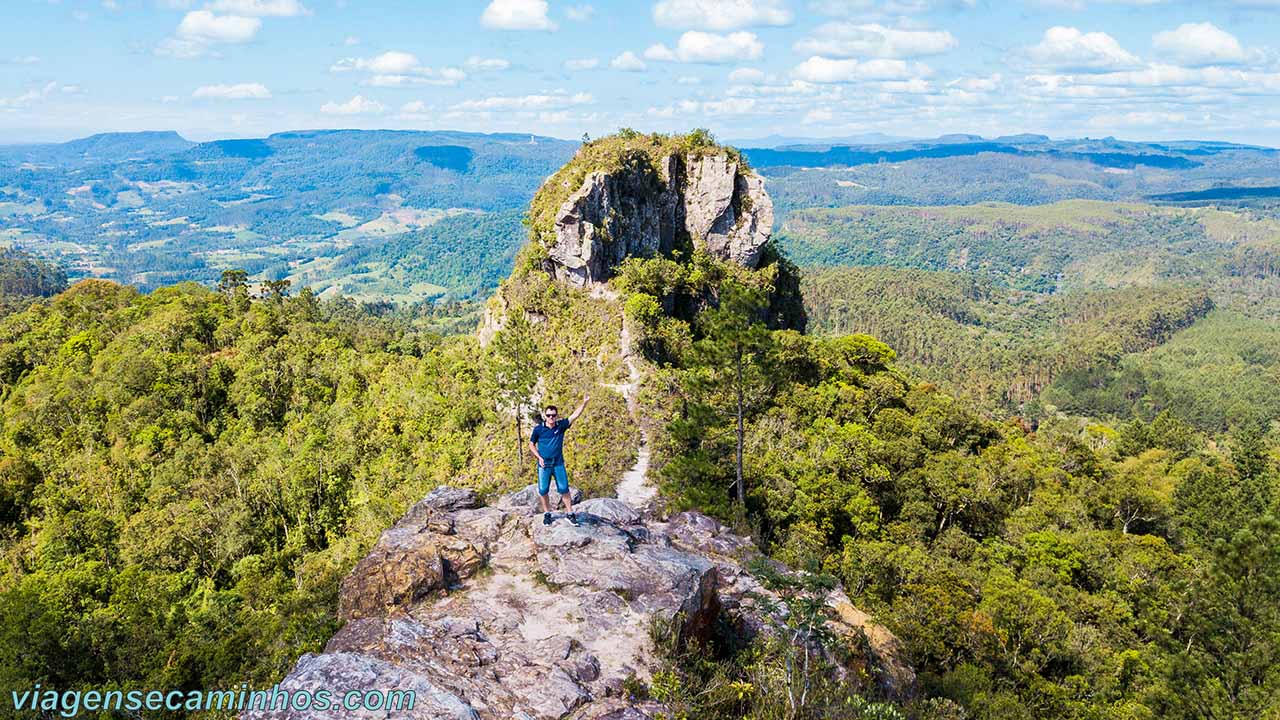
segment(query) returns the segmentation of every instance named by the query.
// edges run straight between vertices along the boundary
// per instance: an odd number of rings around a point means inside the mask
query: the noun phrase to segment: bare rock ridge
[[[686,235],[695,248],[704,249],[716,257],[754,268],[759,261],[761,250],[770,238],[773,221],[773,206],[759,174],[742,171],[738,162],[722,151],[700,156],[667,155],[658,162],[657,178],[650,169],[627,165],[618,170],[590,172],[559,209],[554,222],[554,242],[548,247],[548,269],[560,280],[579,286],[608,281],[613,269],[628,256],[648,256],[671,251]]]
[[[321,653],[304,655],[280,686],[289,692],[327,690],[336,698],[351,690],[412,690],[416,696],[412,710],[281,709],[244,712],[246,720],[336,718],[411,718],[462,720],[647,720],[664,710],[653,702],[628,702],[623,689],[628,677],[647,682],[656,659],[650,632],[655,617],[665,617],[681,642],[706,638],[724,619],[745,633],[769,632],[761,599],[770,595],[744,568],[743,562],[757,554],[752,544],[699,513],[681,513],[664,522],[648,519],[622,501],[601,497],[580,503],[581,527],[562,518],[543,526],[532,487],[504,497],[492,506],[484,506],[472,491],[445,487],[433,491],[387,531],[341,585],[340,614],[347,622]],[[827,599],[837,618],[830,625],[837,635],[866,643],[867,656],[841,667],[843,673],[867,669],[893,695],[910,692],[915,676],[902,660],[898,640],[835,592]]]

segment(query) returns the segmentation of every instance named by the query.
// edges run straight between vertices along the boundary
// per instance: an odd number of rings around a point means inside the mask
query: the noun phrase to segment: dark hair
[[[553,405],[547,405],[544,409],[544,413],[547,411],[555,411],[558,415],[558,410],[557,406]]]

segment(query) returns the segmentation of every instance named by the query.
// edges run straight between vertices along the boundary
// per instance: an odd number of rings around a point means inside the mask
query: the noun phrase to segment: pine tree
[[[734,497],[740,504],[745,503],[745,484],[743,476],[743,454],[746,418],[768,395],[771,384],[766,361],[771,345],[772,336],[763,320],[769,304],[764,292],[728,280],[721,286],[716,306],[704,311],[698,318],[703,337],[693,346],[693,368],[689,377],[692,388],[701,394],[720,416],[733,419],[735,438],[735,468]]]

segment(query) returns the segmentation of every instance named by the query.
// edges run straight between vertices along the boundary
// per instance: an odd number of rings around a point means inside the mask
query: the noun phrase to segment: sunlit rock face
[[[646,169],[626,168],[610,172],[592,171],[562,205],[555,219],[555,240],[548,249],[548,268],[560,280],[581,286],[607,281],[616,266],[630,255],[645,257],[668,252],[686,242],[719,258],[754,268],[771,234],[774,210],[761,177],[753,172],[741,174],[738,162],[723,153],[692,157],[665,156],[658,165],[657,178]]]

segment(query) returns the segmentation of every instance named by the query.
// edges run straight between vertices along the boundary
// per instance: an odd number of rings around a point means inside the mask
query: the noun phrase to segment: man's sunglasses
[[[549,418],[552,417],[556,417],[558,413],[552,412],[548,412],[550,413],[545,413],[545,416]]]

